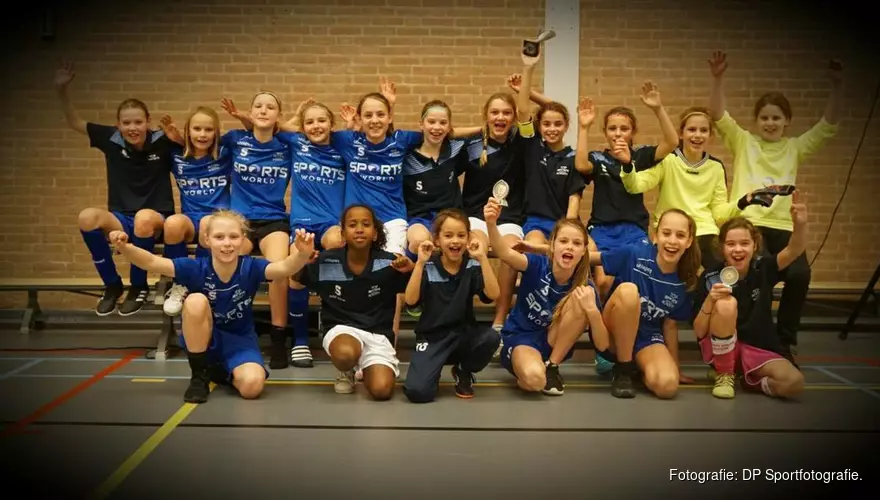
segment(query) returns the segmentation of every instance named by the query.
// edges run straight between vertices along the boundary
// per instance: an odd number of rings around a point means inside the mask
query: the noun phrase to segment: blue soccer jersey
[[[208,214],[217,209],[230,208],[230,192],[232,161],[231,150],[225,146],[220,146],[218,154],[218,159],[214,159],[212,155],[206,155],[197,159],[193,157],[184,157],[182,147],[173,153],[173,174],[176,180],[180,193],[181,211],[185,214]]]
[[[561,285],[557,283],[552,273],[552,263],[546,255],[542,255],[527,253],[528,265],[522,276],[518,290],[516,303],[503,326],[502,333],[506,335],[546,335],[556,306],[572,287],[571,280],[567,283]]]
[[[679,277],[677,272],[663,273],[656,264],[657,250],[655,245],[644,239],[642,243],[622,246],[601,253],[601,262],[605,273],[614,277],[614,290],[620,283],[629,282],[637,286],[641,300],[641,312],[638,337],[661,336],[664,319],[669,318],[679,321],[690,320],[692,302],[687,290],[687,286]]]
[[[342,155],[329,145],[319,145],[312,143],[304,134],[294,134],[294,140],[291,151],[294,173],[292,183],[290,223],[292,227],[297,226],[330,223],[338,223],[342,215],[345,192],[346,168]]]
[[[422,132],[403,131],[397,130],[388,134],[385,140],[378,144],[371,143],[362,132],[346,131],[332,132],[331,143],[342,155],[348,167],[348,173],[345,185],[345,198],[344,205],[361,204],[371,206],[382,223],[397,219],[406,219],[406,207],[403,194],[403,160],[409,150],[420,145],[423,139]]]
[[[243,130],[231,130],[223,136],[221,144],[230,148],[232,152],[233,166],[231,197],[231,208],[240,213],[250,220],[286,220],[288,217],[284,198],[290,178],[291,162],[291,145],[294,139],[291,133],[279,132],[268,142],[262,143],[257,140],[251,131]]]
[[[186,258],[174,259],[175,282],[184,286],[192,293],[202,293],[208,298],[212,312],[213,327],[229,334],[244,335],[255,334],[252,312],[253,300],[262,282],[266,280],[266,267],[270,264],[267,260],[241,255],[238,260],[238,267],[229,281],[223,283],[214,270],[211,257],[203,257],[194,259]]]

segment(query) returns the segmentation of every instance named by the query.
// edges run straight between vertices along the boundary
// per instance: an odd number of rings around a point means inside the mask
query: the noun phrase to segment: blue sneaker
[[[597,354],[594,359],[596,365],[595,368],[596,372],[600,377],[604,377],[609,376],[612,371],[614,367],[615,363]]]

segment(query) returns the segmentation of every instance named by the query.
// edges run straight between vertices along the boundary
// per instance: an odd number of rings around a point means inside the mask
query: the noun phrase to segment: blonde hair
[[[190,127],[193,117],[198,114],[204,114],[208,116],[212,119],[215,133],[212,145],[210,149],[210,153],[213,159],[217,159],[219,155],[220,127],[220,119],[218,113],[213,109],[209,107],[199,106],[190,114],[185,123],[183,135],[185,146],[183,154],[184,158],[194,155],[195,148],[190,136]]]
[[[710,129],[710,134],[714,135],[715,128],[714,121],[711,117],[708,108],[700,106],[694,106],[686,109],[681,113],[679,128],[679,133],[682,133],[688,120],[689,119],[694,116],[705,116],[708,122]]]
[[[219,209],[214,211],[206,222],[205,226],[202,230],[206,236],[210,236],[211,232],[211,227],[214,221],[220,218],[232,220],[238,223],[242,233],[246,235],[250,230],[250,229],[247,219],[239,213],[230,209]]]
[[[488,160],[488,154],[487,150],[488,146],[488,140],[490,133],[488,122],[488,112],[490,104],[497,99],[501,99],[502,100],[513,108],[514,115],[517,115],[517,108],[516,101],[510,93],[500,92],[490,96],[484,104],[482,110],[482,116],[484,120],[482,135],[482,144],[483,148],[480,158],[480,165],[481,167],[485,166]]]
[[[554,226],[549,239],[550,244],[547,255],[550,261],[551,269],[554,259],[554,243],[560,230],[567,227],[574,228],[580,232],[584,239],[585,252],[581,260],[576,266],[573,273],[571,287],[565,295],[558,303],[554,309],[551,319],[551,325],[558,320],[564,307],[570,298],[573,291],[579,286],[586,285],[590,277],[590,262],[589,237],[583,224],[577,219],[560,219]]]
[[[280,116],[282,109],[282,103],[276,94],[270,91],[258,91],[253,97],[251,103],[251,110],[253,107],[253,105],[257,97],[261,95],[268,95],[272,97],[276,102],[278,106],[278,111]],[[280,125],[276,119],[275,124],[273,128],[273,133],[277,133],[280,129]]]

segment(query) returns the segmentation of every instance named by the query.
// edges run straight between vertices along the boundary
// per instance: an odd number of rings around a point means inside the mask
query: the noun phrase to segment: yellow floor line
[[[105,498],[117,488],[173,431],[178,426],[200,405],[192,403],[185,403],[152,435],[107,478],[88,498],[97,500]],[[214,390],[216,384],[210,383],[210,391]]]
[[[130,382],[146,383],[157,383],[166,382],[166,379],[162,378],[134,378],[130,380],[132,381]]]

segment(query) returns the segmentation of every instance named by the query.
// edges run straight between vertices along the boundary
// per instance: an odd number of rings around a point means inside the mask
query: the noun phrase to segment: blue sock
[[[182,258],[188,257],[187,243],[183,242],[175,244],[165,244],[165,257],[169,259]]]
[[[130,273],[131,287],[147,287],[147,272],[131,264]],[[132,236],[132,243],[137,247],[152,253],[155,245],[155,239],[151,234],[151,236],[144,238],[136,236]]]
[[[293,332],[294,346],[308,345],[308,322],[309,294],[308,289],[304,289],[299,290],[293,289],[288,289],[288,306],[289,324]]]
[[[199,244],[196,248],[195,255],[196,258],[209,257],[211,256],[210,250],[207,248],[203,247]]]
[[[94,265],[105,286],[121,284],[121,278],[118,273],[112,257],[112,251],[103,232],[99,229],[90,231],[80,231],[84,241],[92,256]]]

